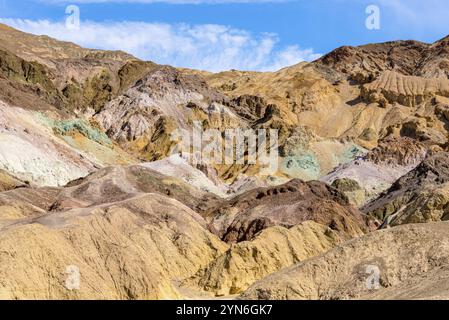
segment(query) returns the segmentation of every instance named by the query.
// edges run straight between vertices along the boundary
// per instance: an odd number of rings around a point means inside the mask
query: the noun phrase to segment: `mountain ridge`
[[[44,36],[33,36],[0,24],[0,246],[0,297],[10,299],[169,299],[203,298],[302,299],[425,297],[447,297],[447,224],[449,203],[447,154],[449,146],[449,43],[447,37],[430,44],[413,41],[398,41],[354,47],[343,46],[312,62],[304,62],[272,72],[230,71],[215,73],[167,66],[141,60],[120,51],[91,50]],[[192,131],[196,122],[204,129],[213,129],[222,140],[226,129],[278,130],[278,171],[267,174],[261,170],[262,164],[218,163],[203,160],[193,164],[176,152],[173,136],[179,130]],[[364,265],[378,266],[380,273],[379,292],[364,288]],[[78,291],[66,288],[67,270],[79,268],[81,285]],[[425,289],[442,282],[427,295]],[[401,268],[405,258],[407,269]]]

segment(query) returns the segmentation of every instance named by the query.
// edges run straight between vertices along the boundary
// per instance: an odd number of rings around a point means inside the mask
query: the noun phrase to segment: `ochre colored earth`
[[[24,33],[0,24],[0,299],[195,299],[199,298],[296,299],[449,299],[449,149],[449,38],[430,44],[413,41],[402,41],[339,48],[311,63],[302,63],[274,72],[230,71],[215,73],[171,67],[140,60],[124,52],[84,49],[74,44]],[[249,164],[250,153],[246,147],[234,162],[200,160],[194,149],[179,150],[180,133],[192,133],[199,127],[215,135],[217,146],[213,156],[223,151],[227,130],[276,130],[278,141],[267,139],[265,149],[276,149],[275,170],[269,173],[261,160]]]

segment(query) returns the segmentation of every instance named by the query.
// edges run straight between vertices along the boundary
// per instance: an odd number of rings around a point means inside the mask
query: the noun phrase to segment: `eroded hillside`
[[[449,216],[448,132],[449,128],[449,42],[446,38],[431,44],[407,41],[339,48],[313,62],[291,66],[275,72],[246,72],[233,70],[217,73],[175,68],[142,61],[126,53],[86,49],[43,36],[31,35],[0,25],[0,247],[0,299],[166,299],[232,297],[260,299],[443,298],[448,298],[447,220]],[[275,130],[279,137],[275,172],[265,173],[260,162],[246,163],[248,152],[232,163],[190,161],[176,151],[175,132],[195,130],[198,125],[217,134],[219,141],[226,141],[226,130]],[[366,266],[381,273],[375,288],[366,286]],[[73,271],[78,269],[79,285],[75,289],[66,281]],[[187,154],[194,160],[195,152],[189,148]]]

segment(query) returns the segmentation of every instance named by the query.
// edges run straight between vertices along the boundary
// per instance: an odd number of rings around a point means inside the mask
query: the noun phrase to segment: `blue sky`
[[[449,34],[447,19],[449,15],[449,1],[445,0],[295,0],[70,0],[0,0],[0,21],[25,31],[37,34],[47,34],[58,39],[72,41],[86,47],[106,49],[123,49],[143,59],[171,65],[217,71],[230,69],[261,70],[274,70],[305,60],[312,60],[342,45],[355,45],[401,39],[413,39],[428,42],[433,42]],[[79,30],[68,30],[65,24],[66,15],[65,10],[70,3],[79,6],[81,22]],[[369,30],[365,27],[366,7],[373,4],[380,8],[380,30]]]

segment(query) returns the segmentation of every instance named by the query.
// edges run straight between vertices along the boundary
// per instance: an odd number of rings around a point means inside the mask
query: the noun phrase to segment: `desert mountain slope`
[[[54,299],[152,299],[183,298],[187,290],[197,292],[198,296],[235,294],[244,290],[256,280],[290,265],[322,253],[353,236],[353,232],[361,232],[367,229],[356,211],[343,201],[342,208],[333,208],[330,202],[327,210],[335,213],[335,225],[327,226],[305,219],[291,220],[287,223],[272,223],[250,240],[231,246],[210,228],[211,211],[221,206],[223,199],[196,188],[179,179],[161,174],[142,165],[108,167],[58,188],[21,187],[0,193],[0,240],[2,247],[0,274],[2,298],[13,299],[47,298]],[[76,267],[81,273],[80,290],[67,289],[67,272]],[[325,203],[329,194],[316,195],[318,203]],[[347,221],[338,222],[339,216],[347,214]],[[340,228],[340,223],[348,223],[348,230]],[[299,197],[301,190],[294,190]]]
[[[317,65],[327,67],[333,70],[349,75],[355,79],[369,81],[372,75],[378,75],[385,71],[395,71],[404,75],[411,75],[429,78],[448,78],[448,55],[449,43],[446,37],[432,44],[429,44],[416,41],[395,41],[377,44],[371,44],[358,47],[352,47],[346,46],[339,48],[324,56],[317,61]]]
[[[348,196],[356,206],[361,206],[378,197],[383,192],[390,188],[395,181],[412,170],[423,161],[427,153],[427,149],[423,144],[416,140],[406,137],[400,137],[398,138],[388,138],[379,142],[379,145],[364,156],[338,167],[332,172],[321,179],[321,180],[330,184],[338,189]]]
[[[212,204],[216,198],[181,181],[158,173],[142,166],[105,168],[62,188],[20,188],[0,193],[0,241],[6,253],[1,256],[2,266],[0,270],[2,298],[52,298],[146,299],[181,298],[175,282],[194,275],[196,271],[210,263],[213,259],[229,247],[208,230],[206,219],[175,198],[198,210]],[[75,265],[81,273],[81,289],[73,292],[65,287],[66,268]]]
[[[133,149],[141,153],[143,158],[148,158],[152,160],[157,160],[168,155],[174,142],[170,140],[170,135],[176,128],[188,129],[194,120],[210,119],[212,127],[236,127],[244,124],[235,114],[222,104],[226,97],[217,92],[209,89],[206,84],[200,77],[184,75],[172,67],[160,67],[150,72],[122,95],[106,104],[101,112],[94,117],[113,139],[120,142],[132,150]]]
[[[240,294],[247,298],[320,299],[367,298],[428,298],[447,297],[447,223],[449,201],[447,152],[449,144],[449,41],[445,38],[432,44],[404,41],[339,48],[312,63],[303,63],[272,72],[245,72],[233,70],[217,73],[175,68],[139,60],[124,52],[87,49],[43,36],[33,36],[0,24],[0,248],[0,298],[94,299],[150,299],[214,297]],[[262,162],[248,163],[248,149],[232,163],[210,161],[194,148],[179,150],[179,142],[197,128],[215,134],[219,150],[224,148],[226,130],[276,130],[278,141],[266,138],[267,148],[277,145],[276,172],[264,173]],[[366,265],[380,270],[379,290],[366,291]],[[80,289],[72,277],[79,270]],[[211,141],[202,141],[201,149]]]
[[[28,61],[36,61],[51,66],[51,61],[58,60],[83,58],[96,55],[111,59],[122,60],[136,59],[132,55],[119,51],[108,51],[85,49],[73,43],[56,40],[47,36],[37,36],[22,32],[3,24],[0,24],[0,37],[1,41],[0,48],[9,51],[18,56]]]
[[[281,156],[279,177],[318,179],[329,173],[337,166],[348,162],[377,145],[378,141],[388,136],[410,136],[434,145],[446,144],[445,94],[444,79],[421,78],[422,74],[409,71],[413,53],[406,57],[406,51],[412,49],[427,54],[422,64],[432,61],[437,52],[444,52],[445,45],[443,41],[432,45],[404,42],[397,42],[353,48],[363,61],[380,60],[385,66],[377,72],[374,67],[363,66],[373,74],[369,81],[354,83],[346,66],[351,65],[353,56],[338,54],[340,48],[330,54],[334,60],[325,57],[313,63],[304,63],[274,72],[246,72],[232,71],[215,74],[168,67],[140,61],[129,56],[97,51],[95,55],[73,45],[62,43],[54,46],[64,53],[64,57],[47,55],[56,65],[52,67],[23,56],[10,59],[27,59],[23,63],[33,64],[33,69],[40,70],[37,77],[22,75],[20,69],[6,76],[8,82],[20,75],[27,90],[41,90],[39,101],[48,105],[57,105],[57,109],[77,117],[84,117],[98,123],[107,134],[135,157],[147,160],[159,160],[169,155],[174,146],[171,135],[176,129],[191,129],[193,121],[200,121],[208,128],[274,128],[279,130]],[[253,175],[254,169],[234,167],[216,168],[224,179],[234,181],[241,172]],[[18,37],[31,47],[51,46],[41,38],[20,33]],[[5,48],[10,56],[18,53],[8,34],[15,32],[4,28]],[[390,60],[408,62],[406,67],[388,68]],[[23,95],[17,93],[14,102],[25,103],[18,98]]]
[[[447,220],[449,165],[448,153],[444,152],[440,152],[429,156],[414,169],[399,179],[386,191],[381,196],[364,207],[363,211],[384,221],[384,225],[398,225],[408,223],[420,223],[434,221]]]
[[[0,101],[0,168],[5,170],[24,181],[28,181],[43,186],[61,186],[72,180],[85,176],[100,167],[115,164],[126,164],[136,162],[133,157],[127,154],[92,123],[85,119],[73,118],[66,119],[54,113],[38,112],[9,105]]]
[[[272,273],[323,253],[346,240],[346,236],[328,227],[313,221],[306,221],[290,228],[279,226],[269,227],[260,232],[250,241],[243,241],[231,246],[228,250],[214,260],[204,268],[199,270],[192,278],[185,281],[186,285],[196,286],[208,292],[212,292],[216,295],[231,295],[240,293],[245,290],[254,282]]]
[[[248,299],[447,299],[449,292],[448,269],[448,232],[449,224],[444,222],[415,225],[407,225],[375,232],[348,242],[336,248],[321,256],[308,260],[269,276],[253,284],[241,297]],[[373,272],[378,272],[379,277]]]
[[[325,138],[351,138],[363,146],[371,148],[377,144],[377,140],[384,138],[388,135],[406,135],[406,130],[394,132],[396,127],[402,128],[403,123],[421,127],[409,133],[416,136],[429,131],[428,135],[436,136],[431,143],[445,143],[446,137],[445,120],[438,117],[434,109],[438,102],[431,100],[446,95],[445,84],[447,80],[447,39],[432,44],[428,44],[411,41],[400,41],[356,47],[344,47],[337,49],[313,63],[296,65],[271,73],[243,72],[234,71],[203,75],[211,86],[233,96],[249,92],[260,95],[270,103],[278,105],[286,123],[310,127],[318,135]],[[378,105],[386,107],[384,111]],[[429,117],[425,122],[423,117]]]
[[[212,218],[212,226],[225,241],[232,242],[238,242],[252,239],[258,232],[272,226],[281,226],[289,228],[309,220],[325,225],[340,233],[343,238],[360,235],[369,230],[370,221],[364,218],[359,211],[350,205],[347,198],[337,190],[321,182],[315,181],[306,183],[300,180],[292,180],[285,184],[274,187],[258,188],[245,192],[219,204],[216,209],[209,214]]]
[[[205,223],[199,215],[177,201],[161,195],[147,194],[109,204],[104,204],[83,209],[75,209],[50,214],[27,221],[19,221],[1,229],[0,234],[2,248],[0,273],[2,298],[13,299],[47,298],[52,299],[93,299],[172,299],[181,297],[172,281],[191,275],[198,269],[204,266],[226,249],[226,245],[204,228]],[[79,290],[70,290],[66,287],[67,269],[75,265],[81,274]]]

